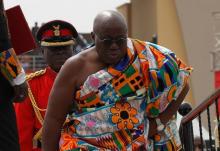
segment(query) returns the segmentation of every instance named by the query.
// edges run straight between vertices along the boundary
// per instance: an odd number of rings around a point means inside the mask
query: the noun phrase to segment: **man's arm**
[[[6,18],[3,2],[3,0],[0,0],[0,71],[4,77],[6,79],[10,82],[12,86],[14,86],[15,95],[15,99],[18,101],[22,101],[27,95],[27,86],[25,82],[25,73],[19,62],[14,50],[12,47],[11,43],[10,36],[7,24],[7,16]]]
[[[186,82],[185,86],[175,101],[172,101],[166,109],[161,113],[160,114],[158,117],[164,125],[176,114],[178,109],[179,109],[179,107],[183,101],[189,90],[189,84]],[[151,137],[157,133],[157,127],[156,122],[154,118],[149,118],[150,123],[149,130],[149,137]]]
[[[73,104],[73,100],[76,84],[76,77],[78,72],[75,72],[80,68],[73,64],[76,64],[68,59],[61,69],[58,74],[50,94],[48,105],[47,109],[43,126],[42,143],[42,147],[44,151],[57,151],[59,147],[59,142],[61,131],[62,126],[66,118],[67,113],[71,111],[71,108]]]

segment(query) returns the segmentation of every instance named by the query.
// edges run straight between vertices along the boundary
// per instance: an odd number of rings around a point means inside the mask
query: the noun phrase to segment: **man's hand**
[[[189,90],[189,85],[187,81],[183,89],[180,93],[176,100],[171,102],[165,110],[161,113],[159,113],[161,114],[157,117],[160,118],[163,124],[166,124],[173,116],[174,115],[176,114],[179,108],[179,107],[183,101]],[[149,118],[150,125],[149,130],[149,135],[150,137],[154,136],[157,132],[157,126],[156,122],[154,118]]]
[[[19,85],[15,85],[14,88],[14,94],[15,96],[13,100],[16,104],[17,103],[21,102],[27,97],[28,93],[28,87],[26,82],[22,83],[24,84]]]

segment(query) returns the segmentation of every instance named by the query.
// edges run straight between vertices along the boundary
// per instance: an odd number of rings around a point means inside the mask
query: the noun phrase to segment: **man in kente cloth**
[[[172,51],[164,47],[151,43],[129,38],[127,36],[127,25],[125,20],[119,12],[111,11],[103,11],[97,15],[94,21],[92,36],[96,45],[67,60],[57,77],[51,92],[48,109],[46,115],[43,127],[43,150],[48,151],[101,150],[131,150],[135,151],[140,150],[161,150],[176,151],[181,149],[181,144],[175,122],[174,116],[189,89],[188,80],[191,68],[186,66]],[[76,104],[74,109],[73,104]],[[73,94],[75,99],[73,100]]]

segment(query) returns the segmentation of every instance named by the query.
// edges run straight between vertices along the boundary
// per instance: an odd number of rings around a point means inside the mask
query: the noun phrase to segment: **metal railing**
[[[220,134],[219,113],[218,101],[220,97],[220,89],[218,89],[210,96],[194,109],[185,116],[182,118],[180,127],[179,132],[180,130],[180,135],[183,146],[183,150],[186,151],[194,151],[196,146],[196,141],[199,142],[199,146],[200,150],[209,150],[211,151],[220,150],[219,146]],[[205,139],[204,131],[204,127],[207,127],[208,132],[205,133],[209,133],[207,135]],[[194,121],[198,121],[197,123],[198,129],[195,128],[193,124]],[[199,129],[199,136],[195,136],[195,131],[197,130],[198,131]],[[216,127],[215,131],[215,135],[214,132],[214,127]],[[216,123],[216,125],[214,121],[218,122]],[[215,115],[213,116],[210,115]]]
[[[32,72],[36,72],[34,71],[40,70],[44,68],[45,68],[46,64],[44,59],[42,55],[21,55],[18,57],[24,69],[27,73]]]

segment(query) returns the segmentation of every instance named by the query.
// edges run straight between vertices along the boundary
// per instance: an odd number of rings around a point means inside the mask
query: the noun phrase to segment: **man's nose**
[[[113,41],[112,42],[110,46],[110,49],[118,49],[119,47],[119,46],[115,40]]]

